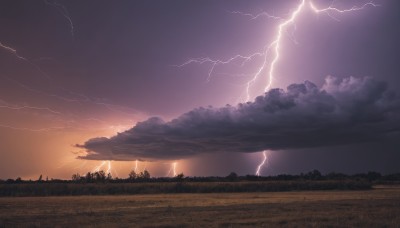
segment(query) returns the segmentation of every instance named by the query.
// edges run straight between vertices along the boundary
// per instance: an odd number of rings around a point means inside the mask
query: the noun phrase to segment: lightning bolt
[[[255,175],[258,176],[260,176],[260,173],[261,169],[265,164],[267,160],[267,156],[266,151],[264,151],[262,152],[263,156],[263,160],[262,161],[257,167]]]
[[[265,93],[270,87],[272,83],[273,78],[274,78],[273,74],[275,69],[275,65],[276,65],[279,59],[279,51],[284,29],[289,25],[294,22],[297,17],[303,8],[305,4],[305,0],[302,0],[301,2],[288,20],[284,21],[278,26],[278,30],[276,38],[269,46],[267,50],[271,48],[273,48],[275,54],[273,59],[271,63],[270,62],[268,77],[268,82],[264,89]],[[259,71],[255,76],[256,79],[262,72],[266,66],[267,60],[266,58],[264,64],[260,69]]]
[[[111,174],[112,170],[113,172],[111,161],[102,161],[101,164],[92,169],[92,172],[100,172],[98,171],[103,170],[103,166],[104,167],[108,168],[105,170],[106,174]]]
[[[320,9],[318,9],[310,0],[309,4],[310,8],[316,13],[325,13],[333,19],[337,21],[340,21],[329,13],[333,12],[340,13],[344,13],[354,11],[362,10],[367,7],[369,6],[374,7],[380,6],[381,5],[375,4],[372,1],[364,4],[361,6],[352,6],[351,8],[347,9],[340,10],[340,9],[333,7],[333,1],[332,3],[329,7]]]
[[[134,172],[137,173],[138,167],[138,160],[135,161]]]
[[[369,6],[375,7],[380,6],[371,2],[366,3],[361,6],[354,6],[348,9],[340,9],[333,7],[333,2],[329,7],[318,9],[311,1],[305,0],[301,0],[288,19],[284,20],[279,17],[271,15],[266,12],[262,12],[255,15],[238,11],[233,11],[231,13],[249,17],[254,20],[264,16],[271,19],[280,19],[281,21],[278,26],[277,32],[275,37],[270,44],[265,45],[263,51],[254,53],[247,56],[238,54],[233,57],[226,60],[215,60],[209,57],[191,59],[180,65],[174,65],[178,67],[183,67],[193,63],[202,64],[209,64],[211,65],[209,70],[206,82],[210,81],[216,67],[220,65],[230,64],[239,61],[243,67],[248,62],[254,59],[254,57],[263,57],[263,62],[256,72],[245,85],[246,102],[251,100],[250,91],[253,84],[261,77],[264,72],[268,69],[266,76],[267,78],[267,82],[264,88],[265,93],[269,90],[276,75],[274,75],[276,66],[280,58],[280,50],[283,37],[287,27],[295,23],[296,20],[305,7],[307,2],[314,13],[325,13],[329,16],[335,19],[331,14],[332,12],[343,13],[361,10]],[[268,61],[271,57],[268,53],[273,52],[272,60]]]
[[[233,14],[239,14],[239,15],[248,17],[252,20],[255,20],[262,17],[267,17],[269,19],[281,19],[281,18],[268,13],[264,11],[257,14],[245,13],[238,11],[227,11]]]
[[[5,45],[1,42],[0,43],[0,47],[2,48],[8,52],[12,54],[19,59],[21,59],[21,60],[29,62],[29,60],[24,57],[19,55],[17,52],[17,50],[9,46]]]
[[[1,42],[0,43],[0,48],[4,49],[4,50],[13,55],[17,58],[23,61],[24,61],[33,67],[48,79],[50,79],[50,77],[37,65],[33,63],[33,62],[26,58],[18,54],[17,50],[16,49],[6,45]]]
[[[207,76],[206,82],[210,81],[212,76],[215,69],[218,65],[223,65],[231,63],[235,61],[239,61],[241,66],[245,65],[248,61],[252,60],[254,57],[259,56],[263,56],[263,53],[259,52],[247,56],[241,55],[237,55],[227,60],[214,60],[208,57],[202,58],[197,58],[191,59],[179,65],[172,65],[180,68],[193,63],[202,64],[208,63],[212,65],[211,66],[208,73],[208,78]]]
[[[56,8],[64,18],[68,21],[70,29],[71,36],[74,37],[74,25],[72,21],[68,11],[67,8],[56,1],[52,2],[47,1],[49,0],[45,0],[45,3],[48,5],[50,5]]]
[[[177,176],[176,168],[177,166],[177,162],[173,162],[173,164],[172,162],[169,170],[166,175],[166,176],[170,176],[171,175],[173,177]]]
[[[177,176],[176,168],[177,164],[177,162],[175,162],[172,164],[173,168],[173,175],[174,177]]]
[[[92,171],[92,172],[96,172],[100,171],[100,170],[106,163],[106,161],[102,161],[102,163],[94,168]]]

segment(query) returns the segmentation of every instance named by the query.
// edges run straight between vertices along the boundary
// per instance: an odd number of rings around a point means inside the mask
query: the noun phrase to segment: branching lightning
[[[180,68],[193,63],[202,64],[208,63],[212,65],[211,66],[208,73],[208,78],[207,76],[206,82],[210,81],[214,71],[215,67],[219,65],[223,65],[231,63],[235,61],[236,61],[240,62],[241,66],[245,65],[248,61],[252,60],[255,56],[263,56],[263,53],[255,53],[248,56],[241,55],[237,55],[229,59],[224,61],[222,60],[214,60],[208,57],[204,58],[197,58],[191,59],[187,61],[180,65],[173,65]]]
[[[177,162],[173,162],[173,164],[172,162],[169,170],[166,175],[166,176],[170,176],[173,177],[177,176],[176,168],[177,166]]]
[[[366,3],[361,6],[352,6],[351,8],[347,9],[340,10],[340,9],[333,7],[333,1],[332,3],[329,7],[325,8],[319,9],[311,2],[309,2],[310,8],[316,13],[325,13],[333,19],[338,21],[340,21],[329,13],[333,12],[340,13],[344,13],[348,12],[361,10],[369,6],[374,7],[380,6],[378,4],[374,4],[371,0],[371,2]]]
[[[102,163],[94,168],[92,171],[92,172],[96,172],[100,171],[101,168],[105,165],[106,161],[102,161]]]
[[[257,14],[245,13],[238,11],[228,11],[233,14],[237,14],[248,17],[252,20],[255,20],[262,17],[267,17],[269,19],[281,19],[281,18],[268,13],[264,11]]]
[[[93,172],[98,172],[104,169],[102,168],[106,166],[106,168],[107,168],[105,172],[107,173],[105,174],[109,174],[110,173],[111,175],[112,168],[111,161],[102,161],[100,165],[96,166],[92,171]]]
[[[240,61],[242,66],[247,62],[253,60],[254,57],[263,57],[263,61],[257,72],[253,74],[245,85],[246,101],[250,101],[250,90],[253,84],[263,75],[266,70],[269,70],[266,74],[267,81],[264,87],[265,92],[269,90],[275,77],[275,69],[280,57],[280,48],[284,34],[288,26],[294,24],[298,16],[303,10],[308,2],[312,11],[318,14],[321,13],[325,13],[336,20],[330,13],[332,12],[343,13],[361,10],[369,6],[375,7],[379,5],[370,2],[366,3],[361,6],[354,6],[348,9],[343,9],[343,10],[336,8],[331,4],[329,7],[320,9],[315,6],[310,0],[301,0],[299,4],[286,20],[264,12],[257,14],[244,13],[237,11],[232,11],[231,13],[249,17],[252,20],[257,19],[263,16],[272,19],[278,19],[282,21],[278,24],[278,29],[276,33],[275,39],[265,46],[262,51],[246,56],[239,54],[226,60],[215,60],[209,57],[191,59],[176,67],[183,67],[192,63],[203,64],[207,63],[211,64],[206,81],[209,82],[212,77],[214,71],[217,66],[220,65],[230,64],[236,61]],[[269,54],[270,50],[273,54],[271,57]],[[270,57],[273,60],[269,61]]]

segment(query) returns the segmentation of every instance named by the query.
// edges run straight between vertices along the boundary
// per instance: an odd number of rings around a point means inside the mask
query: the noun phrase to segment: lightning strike
[[[176,168],[177,164],[177,162],[172,162],[174,163],[171,163],[170,169],[168,171],[166,175],[166,176],[170,176],[173,177],[177,176]]]
[[[138,167],[138,160],[136,160],[135,163],[134,172],[137,173]]]
[[[197,58],[191,59],[187,61],[180,65],[173,65],[180,68],[193,63],[202,64],[208,63],[212,65],[211,66],[208,73],[208,78],[207,76],[206,82],[210,82],[212,76],[215,69],[218,65],[223,65],[231,63],[235,61],[241,62],[240,63],[241,67],[242,66],[246,64],[246,62],[250,61],[256,56],[263,56],[263,53],[255,53],[248,56],[241,55],[237,55],[229,59],[224,61],[222,60],[214,60],[210,58],[207,57],[203,58]]]
[[[284,29],[290,24],[293,23],[303,8],[305,4],[305,0],[302,0],[301,2],[288,20],[284,21],[278,26],[278,30],[276,39],[269,45],[268,49],[273,47],[275,55],[269,67],[268,80],[268,82],[264,90],[266,93],[272,84],[272,81],[274,77],[273,75],[275,68],[275,66],[279,59],[279,51]],[[261,74],[264,69],[266,65],[263,65],[255,76],[256,77],[257,77]]]
[[[33,62],[26,58],[18,54],[17,50],[16,49],[6,45],[1,42],[0,43],[0,48],[4,49],[4,50],[13,55],[18,59],[24,61],[33,67],[37,69],[36,70],[46,77],[48,79],[50,79],[50,77],[37,65],[33,63]]]
[[[17,50],[9,46],[5,45],[1,42],[0,43],[0,47],[2,48],[13,55],[19,59],[29,62],[29,60],[24,57],[19,55],[17,52]]]
[[[257,14],[245,13],[238,11],[230,11],[230,13],[234,14],[238,14],[242,16],[245,16],[250,17],[251,20],[255,20],[262,17],[267,17],[269,19],[281,19],[281,18],[268,13],[264,11]]]
[[[268,68],[267,78],[267,82],[264,88],[265,92],[269,90],[275,77],[274,73],[275,73],[276,66],[280,58],[280,50],[283,36],[288,26],[294,24],[298,16],[303,11],[307,1],[312,11],[318,14],[320,13],[324,13],[336,20],[329,12],[343,13],[361,10],[369,6],[375,7],[380,6],[371,2],[366,3],[361,6],[354,6],[348,9],[339,9],[332,6],[332,4],[326,8],[318,9],[310,0],[301,0],[288,19],[284,20],[282,18],[271,15],[265,12],[260,13],[255,15],[238,11],[233,11],[231,13],[249,17],[254,20],[263,16],[272,19],[278,19],[282,21],[278,25],[278,29],[274,40],[269,44],[265,46],[263,51],[246,56],[241,55],[239,54],[227,60],[214,60],[208,57],[191,59],[176,67],[183,67],[193,63],[202,64],[207,63],[211,64],[206,81],[209,82],[216,67],[219,65],[231,64],[235,61],[240,61],[242,66],[247,62],[253,60],[254,56],[263,57],[263,62],[256,72],[245,85],[246,102],[251,100],[250,91],[252,86]],[[271,57],[269,54],[270,50],[273,53],[272,60],[268,61]]]
[[[263,156],[263,160],[262,161],[258,166],[256,170],[256,171],[255,175],[258,176],[260,176],[260,173],[261,169],[265,164],[267,160],[267,156],[266,151],[264,151],[262,152]]]
[[[173,175],[174,177],[177,176],[176,168],[177,164],[177,162],[174,162],[173,165]]]
[[[102,163],[94,168],[92,171],[93,172],[99,172],[101,169],[106,163],[106,161],[102,161]]]
[[[374,7],[381,6],[377,4],[374,4],[372,1],[364,4],[361,6],[352,6],[351,8],[347,9],[340,10],[340,9],[333,7],[332,3],[329,7],[325,8],[319,9],[310,1],[309,3],[310,7],[315,13],[319,13],[324,12],[329,13],[329,11],[340,13],[344,13],[353,11],[357,11],[362,10],[369,6]]]
[[[50,2],[47,0],[45,0],[45,3],[48,5],[50,5],[56,8],[60,13],[67,21],[69,24],[71,36],[74,37],[74,26],[68,11],[67,8],[56,1]]]

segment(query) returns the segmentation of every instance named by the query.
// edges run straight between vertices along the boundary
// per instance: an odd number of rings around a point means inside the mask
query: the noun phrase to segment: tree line
[[[137,173],[133,170],[129,172],[129,173],[127,178],[114,177],[110,174],[103,171],[89,172],[81,176],[79,173],[73,174],[70,180],[50,179],[46,178],[44,181],[41,174],[37,180],[24,180],[19,177],[15,179],[0,180],[0,183],[10,184],[15,183],[96,183],[123,183],[146,182],[229,182],[252,181],[310,181],[314,180],[318,181],[329,180],[342,181],[346,180],[375,182],[380,183],[385,183],[400,182],[400,173],[382,175],[381,173],[372,171],[364,173],[349,175],[341,173],[332,172],[324,175],[320,171],[315,170],[297,175],[283,174],[272,176],[262,176],[250,175],[240,176],[234,172],[232,172],[226,176],[210,176],[200,177],[196,176],[188,177],[181,173],[174,177],[151,177],[150,172],[146,170]]]

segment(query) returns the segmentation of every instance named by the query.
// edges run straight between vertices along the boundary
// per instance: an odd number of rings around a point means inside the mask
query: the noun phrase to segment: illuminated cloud
[[[154,117],[139,123],[131,129],[110,138],[93,138],[78,147],[87,148],[88,154],[79,158],[95,160],[147,160],[178,159],[205,153],[238,152],[245,153],[258,152],[264,150],[276,150],[321,147],[350,144],[363,142],[378,141],[399,133],[400,129],[400,108],[399,101],[394,93],[388,90],[385,82],[378,81],[370,77],[358,78],[351,77],[342,79],[327,77],[324,85],[320,88],[308,81],[301,84],[293,84],[287,87],[286,91],[279,89],[272,89],[263,96],[257,97],[254,102],[242,103],[236,106],[198,108],[184,114],[169,122],[164,122],[161,118]]]

